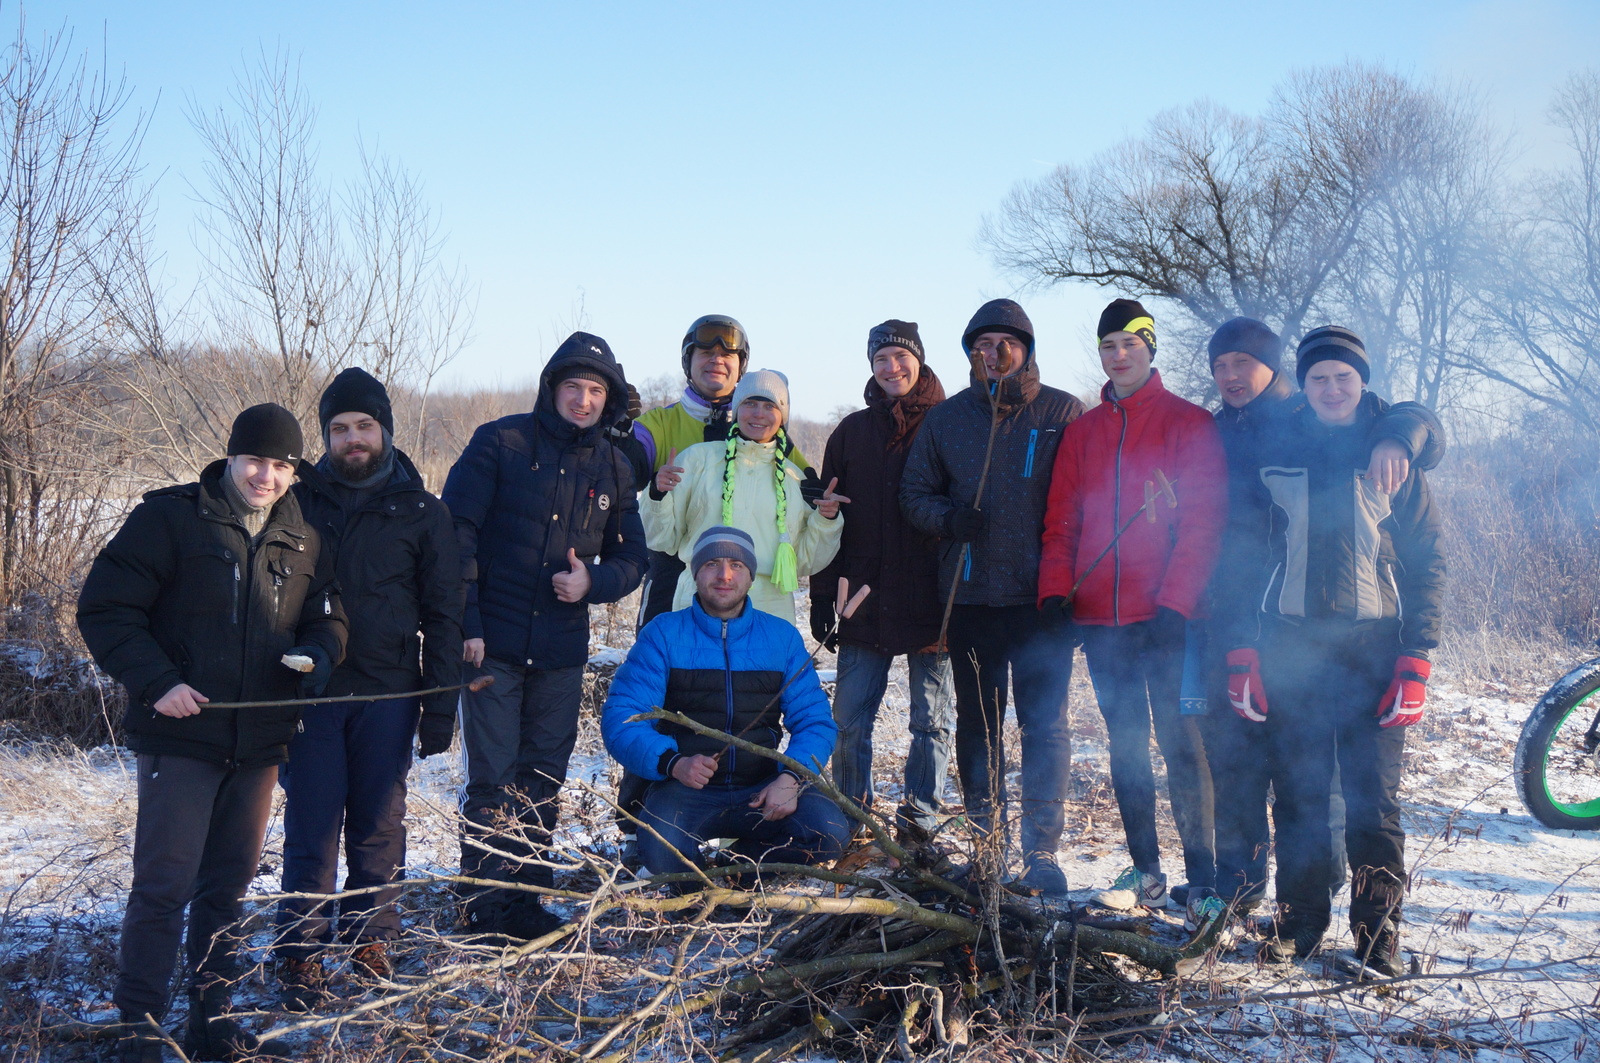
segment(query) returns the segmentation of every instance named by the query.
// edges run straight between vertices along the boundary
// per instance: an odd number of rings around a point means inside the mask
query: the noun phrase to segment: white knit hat
[[[751,397],[770,401],[779,408],[781,425],[786,427],[790,418],[790,403],[787,378],[782,372],[769,369],[760,369],[746,373],[740,378],[730,403],[736,417],[737,411],[742,402]]]

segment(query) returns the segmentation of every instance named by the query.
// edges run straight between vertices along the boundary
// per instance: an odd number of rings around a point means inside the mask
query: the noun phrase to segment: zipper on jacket
[[[969,582],[971,576],[973,552],[970,547],[966,551],[961,578],[963,582]]]
[[[1037,428],[1030,429],[1023,474],[1023,478],[1031,478],[1035,456],[1035,449],[1039,432]]]
[[[726,717],[725,728],[731,735],[734,723],[734,709],[731,658],[727,640],[728,630],[728,623],[726,619],[721,619],[721,636],[725,667],[724,669],[725,683]],[[731,744],[727,751],[728,765],[725,770],[726,782],[733,782],[737,751]]]
[[[1123,452],[1128,422],[1126,410],[1120,403],[1115,403],[1121,418],[1121,426],[1116,456],[1114,482],[1114,517],[1112,525],[1113,535],[1122,528],[1121,508],[1121,483]],[[1113,544],[1114,561],[1113,610],[1113,624],[1120,627],[1120,537]]]
[[[240,563],[235,562],[234,566],[232,592],[232,622],[236,627],[239,623],[240,585],[242,578]]]

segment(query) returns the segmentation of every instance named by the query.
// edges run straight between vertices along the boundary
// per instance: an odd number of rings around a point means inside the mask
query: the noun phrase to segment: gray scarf
[[[244,497],[235,483],[230,469],[225,467],[221,478],[225,495],[234,514],[244,526],[252,542],[258,539],[265,527],[270,516],[272,507],[254,508]]]

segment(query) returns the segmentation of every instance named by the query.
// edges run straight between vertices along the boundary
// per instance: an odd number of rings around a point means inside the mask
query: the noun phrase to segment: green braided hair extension
[[[781,427],[777,436],[774,451],[774,464],[778,542],[772,565],[771,581],[778,590],[788,594],[798,589],[798,565],[797,556],[787,528],[787,480],[785,472],[785,455],[787,448],[787,436]]]
[[[736,432],[730,432],[726,443],[722,498],[721,521],[722,526],[733,526],[734,469],[738,438]]]

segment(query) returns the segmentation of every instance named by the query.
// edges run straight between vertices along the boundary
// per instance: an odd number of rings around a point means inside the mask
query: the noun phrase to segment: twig
[[[205,702],[200,708],[258,708],[353,702],[368,702],[382,700],[415,698],[440,693],[463,690],[476,693],[494,684],[493,675],[481,675],[466,683],[436,687],[400,693],[366,694],[273,700],[229,702]]]

